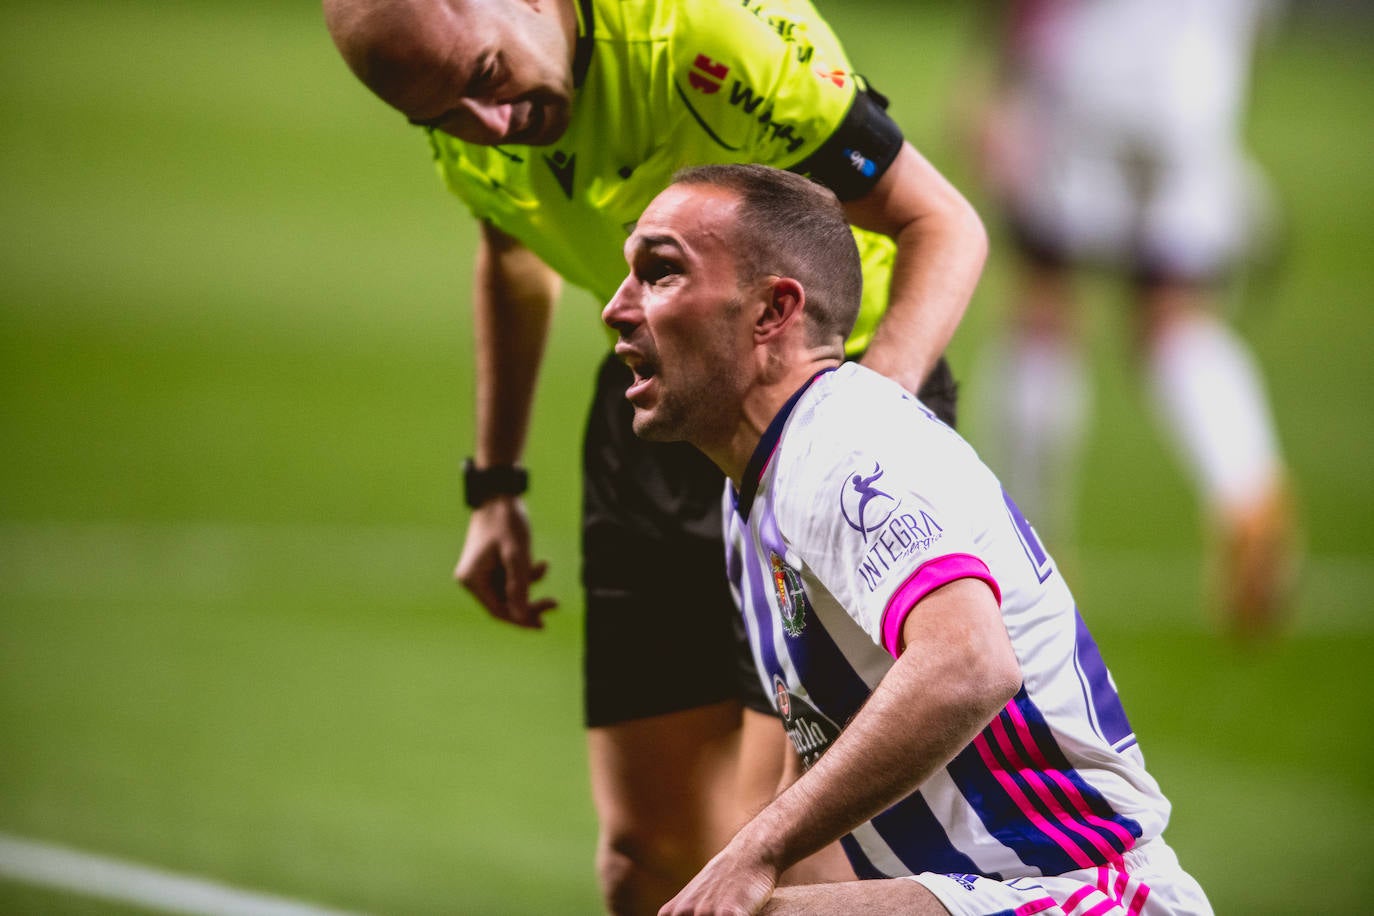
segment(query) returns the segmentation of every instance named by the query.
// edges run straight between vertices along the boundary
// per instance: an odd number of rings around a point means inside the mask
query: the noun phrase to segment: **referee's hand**
[[[518,626],[535,629],[543,628],[542,615],[558,606],[555,599],[546,597],[530,601],[530,586],[542,580],[547,570],[547,562],[532,563],[530,555],[530,528],[523,502],[518,496],[495,496],[473,511],[461,555],[454,572],[455,579],[473,595],[492,616]]]

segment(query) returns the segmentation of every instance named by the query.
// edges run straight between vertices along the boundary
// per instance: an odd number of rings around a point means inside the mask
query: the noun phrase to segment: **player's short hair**
[[[840,203],[830,189],[794,173],[758,164],[725,164],[687,168],[675,173],[673,184],[705,184],[724,188],[739,194],[736,261],[742,283],[770,274],[795,278],[804,288],[808,343],[812,345],[848,337],[859,310],[862,291],[861,262],[853,234]]]

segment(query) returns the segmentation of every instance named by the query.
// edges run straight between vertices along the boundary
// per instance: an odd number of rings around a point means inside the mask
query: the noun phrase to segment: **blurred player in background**
[[[635,374],[627,392],[639,436],[695,444],[724,471],[729,576],[746,622],[757,668],[793,741],[784,791],[745,826],[664,911],[664,915],[761,913],[1160,916],[1211,913],[1205,896],[1162,837],[1171,809],[1149,772],[1103,659],[1053,559],[994,477],[965,442],[897,384],[843,358],[843,343],[860,300],[859,258],[839,205],[828,191],[787,172],[750,165],[687,170],[647,208],[625,248],[629,274],[602,317],[621,337],[615,349]],[[791,863],[838,840],[859,878],[774,889]]]
[[[1220,541],[1218,595],[1234,632],[1250,637],[1272,630],[1293,573],[1293,498],[1259,369],[1246,344],[1221,320],[1219,306],[1228,273],[1253,252],[1273,220],[1264,184],[1239,143],[1252,49],[1270,5],[1262,0],[1010,0],[999,4],[992,97],[981,126],[980,157],[989,191],[1007,219],[1022,261],[1006,338],[983,359],[979,380],[997,414],[985,451],[1011,490],[1052,537],[1065,541],[1073,512],[1073,483],[1090,400],[1075,314],[1074,268],[1107,267],[1130,279],[1134,290],[1140,363],[1159,415],[1192,474]]]
[[[555,601],[529,595],[544,567],[532,561],[522,459],[537,374],[560,275],[607,302],[624,276],[622,247],[645,205],[683,164],[761,162],[802,172],[834,189],[856,227],[865,263],[865,302],[846,352],[916,392],[953,423],[954,386],[941,357],[976,284],[987,246],[982,226],[969,204],[904,139],[881,98],[857,77],[837,39],[808,2],[715,0],[324,0],[328,27],[350,68],[378,96],[426,131],[441,177],[481,222],[474,300],[477,386],[476,447],[464,478],[473,512],[456,576],[496,618],[535,628]],[[598,866],[608,907],[617,912],[655,911],[775,790],[783,735],[751,671],[744,675],[754,694],[742,698],[736,615],[724,577],[718,470],[689,446],[643,444],[631,433],[627,369],[610,355],[602,364],[584,445],[583,582],[586,592],[586,707],[593,792],[601,827]]]

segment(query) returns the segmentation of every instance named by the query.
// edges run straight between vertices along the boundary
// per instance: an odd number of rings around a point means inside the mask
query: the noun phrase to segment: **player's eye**
[[[677,267],[673,262],[660,258],[652,258],[645,262],[640,271],[640,277],[649,283],[655,284],[678,273]]]

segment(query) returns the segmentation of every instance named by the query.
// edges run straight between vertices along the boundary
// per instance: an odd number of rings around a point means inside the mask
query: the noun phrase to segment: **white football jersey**
[[[1023,689],[968,747],[917,791],[843,838],[844,847],[860,877],[898,876],[929,871],[1008,879],[1119,863],[1125,852],[1163,832],[1170,807],[1148,772],[1107,669],[1052,559],[999,483],[966,442],[896,384],[851,362],[819,375],[784,407],[759,444],[739,494],[727,483],[725,521],[728,575],[745,619],[757,667],[795,747],[808,767],[824,752],[893,664],[905,616],[926,593],[955,579],[971,577],[985,581],[996,595],[1023,675]]]

